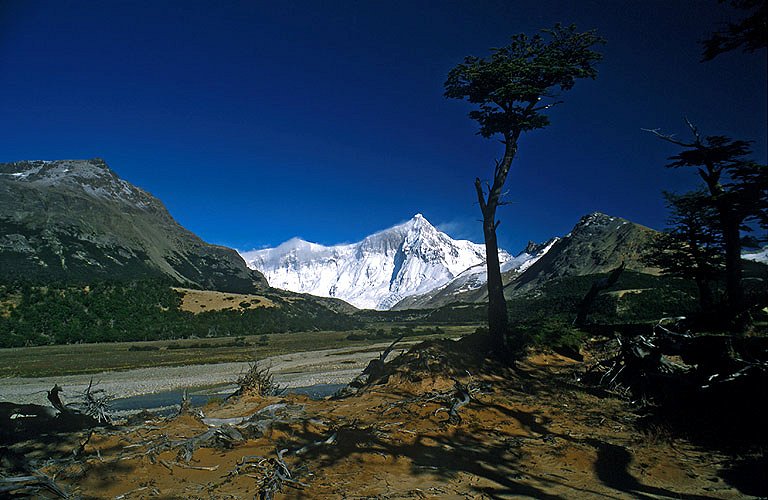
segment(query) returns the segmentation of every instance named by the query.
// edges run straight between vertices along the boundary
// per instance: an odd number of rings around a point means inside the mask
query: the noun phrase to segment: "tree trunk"
[[[742,311],[743,301],[742,274],[740,222],[734,215],[731,210],[723,209],[721,212],[725,250],[726,288],[728,308],[731,315],[735,317]]]
[[[740,231],[743,218],[734,209],[730,201],[726,199],[725,193],[720,183],[720,172],[712,163],[708,163],[705,170],[699,170],[700,175],[708,187],[719,216],[725,250],[726,297],[729,319],[733,322],[742,311],[743,300],[741,249],[741,235]]]
[[[707,312],[711,310],[714,305],[714,299],[710,285],[709,281],[705,279],[701,278],[696,278],[695,280],[699,293],[699,297],[700,307],[702,312]]]
[[[517,141],[521,131],[515,131],[506,135],[504,140],[505,150],[503,159],[496,162],[493,183],[490,187],[486,199],[480,179],[475,178],[475,186],[479,204],[483,215],[483,228],[486,252],[487,282],[489,306],[489,332],[497,345],[505,352],[509,350],[507,335],[508,320],[498,253],[498,246],[496,232],[498,224],[495,218],[496,210],[501,200],[502,190],[517,150]]]
[[[489,303],[488,308],[489,332],[496,341],[506,349],[507,345],[507,325],[508,321],[506,303],[503,291],[503,286],[498,253],[498,246],[496,234],[496,225],[493,216],[487,220],[484,213],[483,226],[486,252],[487,272],[487,283]]]

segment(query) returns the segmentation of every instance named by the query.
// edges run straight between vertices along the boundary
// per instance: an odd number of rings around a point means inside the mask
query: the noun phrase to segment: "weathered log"
[[[33,496],[43,488],[51,492],[61,498],[70,498],[70,496],[49,477],[41,474],[36,475],[12,477],[0,478],[0,494],[4,494],[13,492],[18,493],[24,493]]]
[[[354,395],[362,388],[372,383],[381,379],[385,376],[385,361],[394,348],[394,346],[402,340],[405,336],[401,336],[396,339],[376,358],[371,360],[361,374],[356,377],[346,386],[334,395],[334,398],[342,398]]]

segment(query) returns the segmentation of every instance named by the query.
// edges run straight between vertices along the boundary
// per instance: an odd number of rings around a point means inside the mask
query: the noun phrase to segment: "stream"
[[[143,410],[164,415],[170,414],[179,409],[185,389],[172,390],[149,394],[145,394],[124,398],[116,399],[111,402],[110,408],[115,415],[123,416],[139,412]],[[201,407],[213,400],[223,400],[235,391],[237,386],[233,384],[227,384],[208,387],[186,388],[187,396],[190,400],[192,407]],[[332,395],[347,384],[316,384],[311,386],[287,388],[285,392],[295,394],[303,394],[313,399],[320,399]]]

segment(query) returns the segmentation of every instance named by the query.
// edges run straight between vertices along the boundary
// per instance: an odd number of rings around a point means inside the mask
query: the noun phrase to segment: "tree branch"
[[[693,134],[696,140],[696,145],[700,145],[702,144],[700,135],[696,126],[686,117],[685,116],[684,120]]]
[[[556,101],[549,104],[531,109],[532,112],[536,112],[549,109],[550,108],[556,105],[564,103],[564,101]]]
[[[642,131],[645,131],[653,134],[659,138],[668,142],[684,147],[694,147],[697,145],[694,143],[692,144],[683,142],[679,140],[675,139],[673,134],[662,134],[659,129],[651,129],[641,128]]]
[[[475,180],[475,186],[482,214],[485,214],[487,208],[487,204],[484,195],[482,187],[481,181],[478,176]]]

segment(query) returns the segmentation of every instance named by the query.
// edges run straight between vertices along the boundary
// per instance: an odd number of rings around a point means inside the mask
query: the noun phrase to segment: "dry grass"
[[[267,343],[263,342],[264,335],[245,336],[243,344],[236,345],[230,337],[149,341],[41,346],[0,349],[0,377],[16,376],[27,377],[38,377],[88,373],[158,366],[178,366],[207,363],[246,362],[253,359],[254,353],[259,358],[297,352],[366,345],[380,343],[382,339],[351,341],[346,338],[351,332],[314,331],[310,332],[275,333],[267,335]],[[445,335],[414,336],[412,340],[436,337],[457,337],[473,332],[476,326],[444,327]]]
[[[181,310],[196,314],[207,311],[231,310],[242,311],[248,308],[273,307],[277,305],[269,299],[259,295],[241,294],[213,291],[198,290],[174,287],[173,289],[182,294],[182,299]]]

